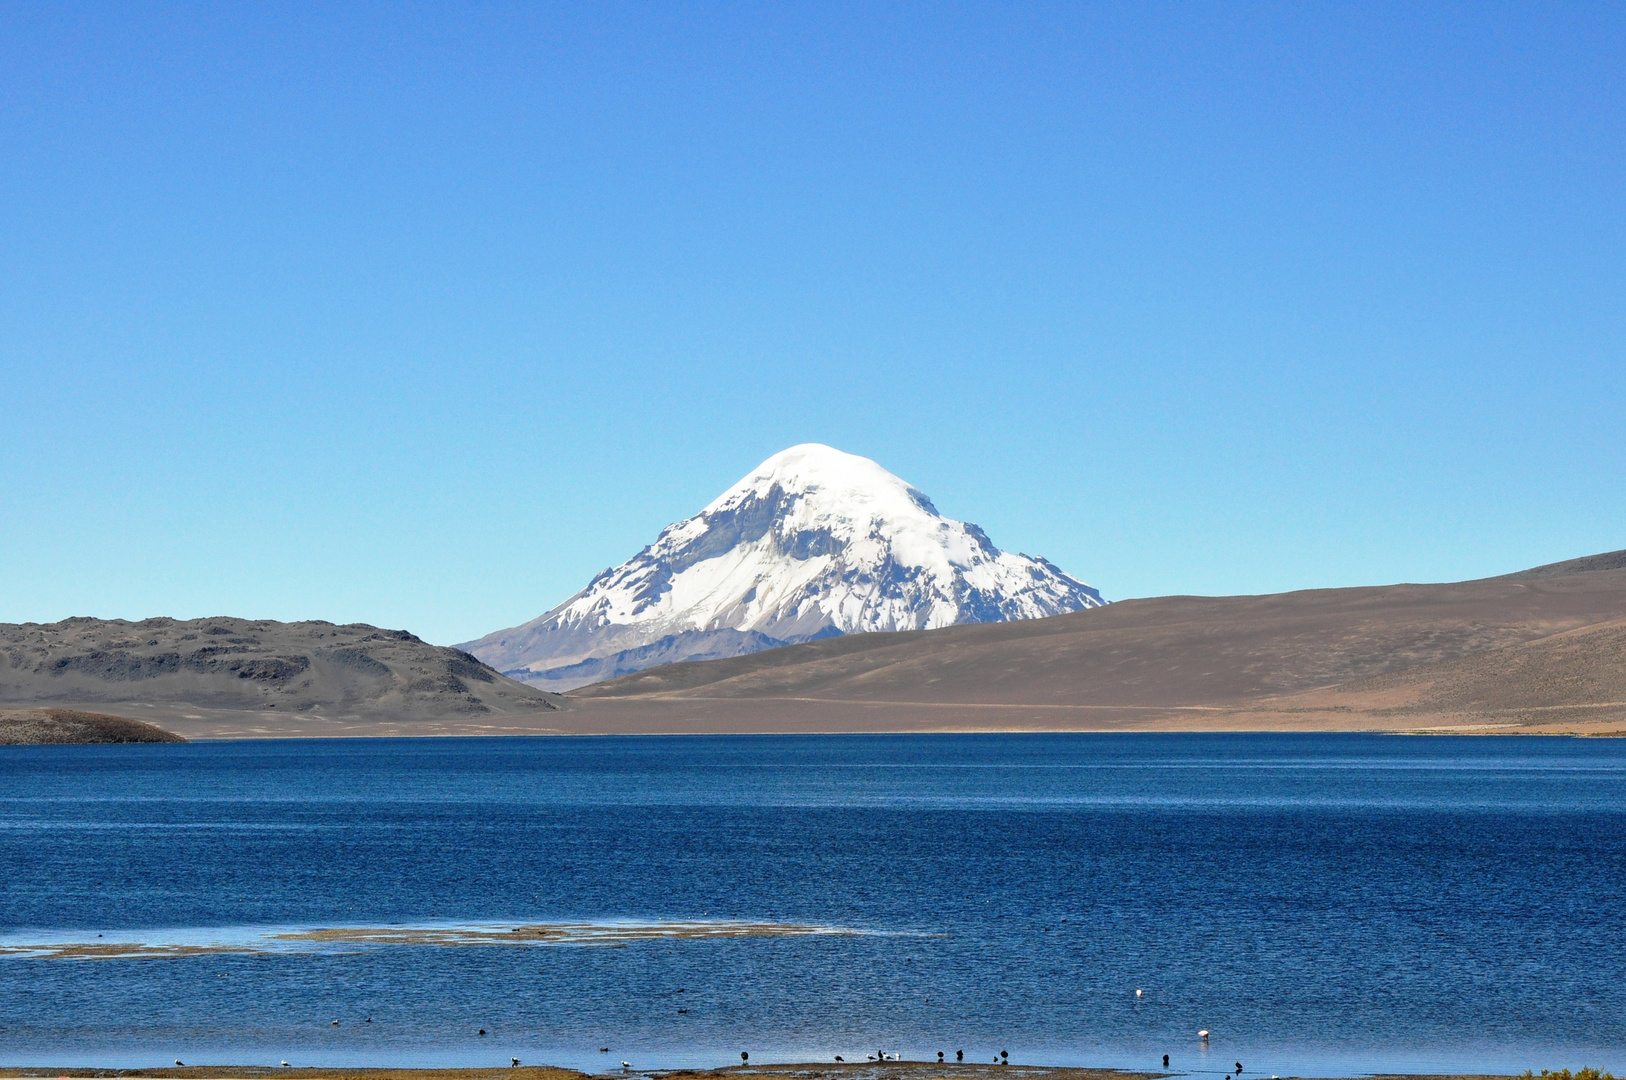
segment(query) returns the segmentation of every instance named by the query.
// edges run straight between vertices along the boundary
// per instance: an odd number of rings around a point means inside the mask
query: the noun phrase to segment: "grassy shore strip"
[[[729,1076],[778,1075],[793,1080],[984,1080],[994,1073],[1010,1078],[1019,1075],[1025,1080],[1168,1080],[1186,1075],[1178,1072],[1153,1073],[1101,1068],[953,1064],[848,1062],[803,1064],[743,1069],[616,1069],[595,1073],[545,1066],[475,1068],[291,1068],[232,1066],[130,1069],[0,1067],[0,1080],[112,1080],[116,1078],[143,1078],[147,1080],[256,1080],[283,1076],[292,1080],[603,1080],[608,1077],[636,1080],[720,1080]],[[1526,1080],[1511,1074],[1362,1074],[1358,1080]],[[1318,1080],[1290,1075],[1278,1080]]]
[[[76,1080],[87,1078],[151,1078],[155,1080],[253,1080],[266,1077],[283,1077],[289,1080],[454,1080],[583,1080],[588,1075],[575,1070],[543,1066],[472,1068],[306,1068],[251,1066],[187,1066],[133,1069],[51,1068],[38,1067],[14,1068],[0,1067],[0,1080],[67,1077]]]

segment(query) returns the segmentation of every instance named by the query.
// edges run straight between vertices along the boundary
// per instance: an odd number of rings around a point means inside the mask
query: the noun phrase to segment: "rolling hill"
[[[1166,597],[1131,601],[1039,620],[829,639],[746,656],[652,669],[572,691],[573,726],[583,730],[885,730],[1205,728],[1551,729],[1558,725],[1596,730],[1626,725],[1626,553],[1610,553],[1497,578],[1455,583],[1319,590],[1241,597]]]
[[[89,619],[0,627],[0,708],[78,710],[136,718],[190,737],[449,734],[1075,730],[1341,730],[1626,733],[1626,552],[1614,552],[1484,580],[1221,597],[1174,596],[1130,601],[1044,618],[839,636],[733,657],[652,668],[558,696],[509,680],[459,650],[430,646],[403,632],[316,622],[291,624],[224,619],[109,622]]]
[[[48,707],[127,717],[177,732],[208,737],[436,733],[490,733],[541,728],[558,707],[557,696],[517,683],[458,650],[427,644],[406,631],[316,621],[292,623],[219,617],[186,621],[164,618],[131,621],[73,618],[50,624],[0,624],[0,708],[33,709]]]

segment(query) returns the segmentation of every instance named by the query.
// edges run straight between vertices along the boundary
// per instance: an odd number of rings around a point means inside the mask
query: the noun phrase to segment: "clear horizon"
[[[1626,547],[1626,403],[1625,8],[1600,5],[1132,6],[421,6],[15,4],[0,11],[0,466],[5,473],[0,622],[219,615],[377,623],[448,645],[537,617],[788,445],[818,441],[877,461],[1006,549],[1044,556],[1110,598],[1469,579]]]

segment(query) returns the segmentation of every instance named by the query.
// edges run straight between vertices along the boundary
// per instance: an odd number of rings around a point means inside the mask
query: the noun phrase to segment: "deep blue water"
[[[1396,1069],[1497,1071],[1592,1064],[1626,1070],[1626,740],[1295,735],[982,735],[297,741],[0,749],[0,946],[54,940],[237,941],[271,927],[731,919],[852,928],[860,935],[640,942],[622,947],[372,946],[314,953],[93,960],[0,956],[0,1064],[315,1063],[394,1064],[544,1062],[597,1068],[691,1064],[856,1057],[880,1047],[917,1058],[964,1049],[969,1060],[1152,1066],[1168,1052],[1176,1069],[1221,1074],[1240,1059],[1251,1075],[1345,1074]]]

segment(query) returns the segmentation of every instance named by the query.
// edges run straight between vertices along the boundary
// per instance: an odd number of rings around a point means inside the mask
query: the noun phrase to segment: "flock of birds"
[[[878,1050],[874,1053],[866,1055],[866,1062],[902,1061],[900,1053]],[[1002,1051],[991,1060],[997,1065],[1009,1065],[1009,1051]],[[1209,1029],[1202,1029],[1197,1032],[1198,1040],[1206,1047],[1210,1040]],[[1226,1079],[1240,1078],[1243,1071],[1243,1063],[1236,1061],[1233,1074],[1227,1074]],[[956,1063],[964,1063],[964,1050],[956,1050],[955,1058]],[[945,1052],[937,1051],[937,1061],[940,1065],[946,1063]],[[631,1061],[624,1060],[619,1063],[624,1071],[633,1068]],[[511,1066],[516,1068],[521,1065],[521,1058],[511,1056]],[[742,1051],[740,1055],[742,1064],[749,1064],[749,1053]],[[1170,1056],[1165,1053],[1162,1057],[1162,1067],[1169,1068]],[[1134,994],[1138,1000],[1144,997],[1144,990],[1136,987]],[[846,1059],[841,1055],[834,1055],[835,1063],[845,1063]],[[488,1034],[487,1029],[479,1028],[476,1035],[483,1037]],[[600,1053],[609,1053],[610,1047],[604,1046],[598,1048]],[[175,1059],[176,1067],[185,1067],[182,1059]],[[279,1062],[282,1067],[290,1067],[290,1062],[284,1059]],[[341,1022],[334,1018],[330,1025],[337,1027]],[[362,1022],[371,1024],[372,1018],[368,1017]],[[686,1013],[687,1009],[677,1010]],[[1278,1080],[1273,1076],[1270,1080]]]
[[[871,1062],[901,1061],[901,1054],[878,1049],[875,1053],[867,1054],[865,1060]],[[1234,1065],[1234,1073],[1227,1074],[1225,1080],[1239,1080],[1244,1069],[1242,1062],[1238,1061]],[[1002,1051],[991,1062],[996,1065],[1009,1065],[1009,1051]],[[1206,1047],[1210,1039],[1210,1030],[1202,1029],[1197,1032],[1198,1040]],[[963,1063],[965,1059],[964,1050],[956,1050],[955,1057],[956,1063]],[[945,1052],[937,1051],[937,1064],[946,1064]],[[749,1064],[749,1053],[742,1051],[740,1055],[742,1064]],[[1161,1064],[1167,1069],[1170,1064],[1170,1056],[1164,1053]],[[632,1062],[623,1060],[620,1065],[625,1071],[632,1068]],[[846,1063],[846,1059],[838,1054],[833,1056],[836,1063]],[[1137,988],[1134,993],[1138,999],[1144,996],[1142,989]],[[521,1062],[517,1057],[512,1059],[512,1064],[517,1067]],[[599,1047],[600,1052],[609,1053],[609,1047]],[[1273,1075],[1271,1080],[1280,1080]],[[482,1028],[480,1034],[486,1034]]]

